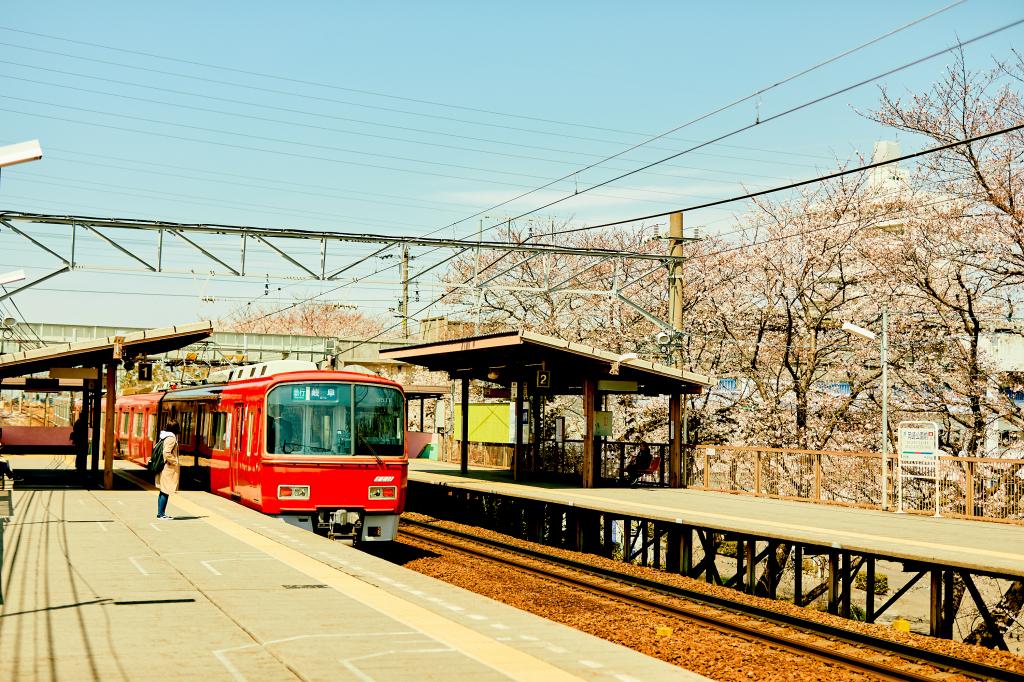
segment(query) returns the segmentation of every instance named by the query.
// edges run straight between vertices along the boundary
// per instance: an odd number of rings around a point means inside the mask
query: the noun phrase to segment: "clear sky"
[[[101,2],[5,0],[0,15],[0,144],[40,138],[44,160],[8,169],[0,177],[0,210],[421,235],[457,222],[439,235],[474,234],[478,220],[457,221],[690,120],[951,4],[952,0],[921,2],[667,2],[431,2]],[[897,92],[927,88],[952,59],[942,56],[538,213],[537,220],[599,222],[668,210],[820,173],[893,134],[858,114],[874,106],[880,83]],[[0,305],[0,312],[31,321],[159,326],[219,316],[246,302],[277,306],[328,288],[282,276],[299,272],[270,251],[253,251],[248,281],[204,274],[210,266],[182,243],[167,251],[175,267],[197,274],[141,275],[81,271],[58,276]],[[969,0],[882,41],[634,152],[493,212],[489,225],[690,146],[875,75],[1024,17],[1024,3],[1008,1]],[[397,272],[388,270],[323,297],[389,316],[397,295]],[[0,272],[22,267],[34,278],[58,266],[0,225]],[[1020,43],[1024,24],[967,47],[969,65],[983,69]],[[747,205],[687,214],[687,223],[724,231]],[[80,261],[128,266],[132,263],[91,237],[79,241]],[[61,251],[68,244],[64,232],[38,227],[37,238]],[[373,248],[352,245],[330,255],[339,266]],[[145,235],[118,235],[146,255],[155,248]],[[419,285],[420,307],[437,294],[429,276]],[[350,274],[361,276],[395,262],[375,259]],[[419,254],[412,271],[428,267],[440,254]],[[224,260],[237,259],[237,246],[220,242]],[[921,148],[922,140],[904,139],[904,152]]]

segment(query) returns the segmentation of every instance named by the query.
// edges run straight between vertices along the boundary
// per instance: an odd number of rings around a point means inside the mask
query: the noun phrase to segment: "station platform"
[[[16,490],[15,517],[6,525],[3,582],[5,603],[0,608],[0,680],[48,679],[69,680],[201,679],[206,680],[454,680],[705,680],[696,674],[405,569],[204,492],[183,492],[171,497],[168,511],[176,520],[155,519],[155,493],[130,484],[122,470],[115,491],[49,488]]]
[[[943,518],[704,491],[660,488],[581,488],[555,484],[513,482],[508,471],[473,467],[466,476],[461,475],[457,465],[420,459],[410,461],[410,481],[452,487],[670,523],[712,528],[721,531],[877,556],[1004,577],[1024,577],[1024,525]]]

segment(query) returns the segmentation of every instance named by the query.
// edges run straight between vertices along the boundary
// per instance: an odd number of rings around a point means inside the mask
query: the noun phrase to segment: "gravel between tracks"
[[[510,583],[508,572],[490,562],[461,556],[457,562],[433,555],[417,556],[403,562],[406,567],[623,645],[718,680],[863,680],[869,677],[736,636],[723,634],[699,625],[679,621],[604,598],[583,594],[577,590],[520,574]],[[480,528],[434,519],[425,515],[407,513],[407,518],[625,573],[810,619],[970,660],[1024,673],[1024,658],[971,645],[898,632],[888,626],[856,622],[782,602],[746,595],[734,590],[658,570],[524,541]],[[657,626],[671,626],[672,635],[657,636]],[[936,679],[970,679],[940,674]],[[910,664],[904,664],[909,669],[922,670]],[[851,649],[864,656],[864,649]],[[829,646],[846,646],[832,642]]]

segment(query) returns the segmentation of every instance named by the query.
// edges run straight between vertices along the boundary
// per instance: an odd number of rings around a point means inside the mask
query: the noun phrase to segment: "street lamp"
[[[27,277],[26,276],[23,270],[19,270],[6,273],[0,274],[0,286],[2,286],[23,280]]]
[[[42,158],[42,151],[38,140],[31,141],[0,147],[0,168],[3,168],[14,165],[38,160]]]
[[[888,506],[888,384],[887,375],[888,363],[887,359],[888,351],[888,325],[887,306],[882,307],[882,327],[880,347],[881,380],[882,402],[881,429],[880,447],[882,470],[882,498],[881,507],[884,511]],[[873,341],[877,335],[869,330],[849,322],[843,322],[842,330]]]

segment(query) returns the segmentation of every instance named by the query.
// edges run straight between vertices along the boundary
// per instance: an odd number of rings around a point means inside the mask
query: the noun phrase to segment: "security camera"
[[[672,341],[672,335],[665,331],[661,331],[656,333],[654,339],[656,344],[660,346],[665,346],[669,345]]]

